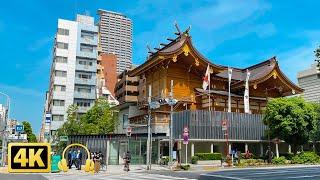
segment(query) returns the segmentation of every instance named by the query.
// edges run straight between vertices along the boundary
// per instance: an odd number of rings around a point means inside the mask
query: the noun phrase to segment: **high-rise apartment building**
[[[119,74],[125,70],[131,69],[132,59],[132,20],[125,16],[119,13],[98,9],[99,19],[99,43],[101,47],[101,52],[108,54],[115,54],[117,58],[117,73]]]
[[[305,99],[306,100],[312,102],[320,102],[320,71],[317,70],[317,68],[316,64],[312,64],[310,68],[300,72],[298,72],[298,83],[300,87],[304,89],[303,96]]]
[[[67,119],[67,110],[70,105],[74,104],[79,107],[78,114],[84,113],[92,107],[96,98],[96,82],[97,60],[98,31],[98,27],[94,25],[94,18],[89,16],[77,15],[76,21],[73,21],[61,19],[58,20],[58,27],[55,39],[53,53],[53,59],[50,76],[50,81],[47,102],[47,108],[43,113],[51,113],[50,135],[53,136],[55,132]]]

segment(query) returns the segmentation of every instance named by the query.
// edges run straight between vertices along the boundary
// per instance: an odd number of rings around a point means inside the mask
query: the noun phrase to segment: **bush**
[[[184,170],[189,170],[190,169],[190,165],[188,164],[186,165],[180,165],[180,168]]]
[[[312,164],[319,163],[320,159],[320,156],[313,152],[302,152],[302,153],[295,155],[292,159],[292,163],[299,164]]]
[[[221,153],[195,153],[195,157],[196,155],[199,159],[200,160],[221,160],[222,158],[222,157]]]
[[[197,156],[192,156],[191,161],[192,164],[197,164],[199,159],[199,157]]]
[[[272,159],[272,163],[275,164],[286,164],[287,160],[284,156],[280,156],[279,158],[276,157]]]
[[[288,160],[292,160],[292,159],[294,156],[294,154],[292,153],[281,153],[278,155],[283,156]]]
[[[256,166],[265,164],[263,159],[241,159],[240,162],[239,166],[243,167],[248,166]]]

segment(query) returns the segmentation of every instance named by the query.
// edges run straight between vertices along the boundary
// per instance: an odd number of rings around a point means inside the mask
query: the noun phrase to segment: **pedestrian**
[[[125,152],[124,159],[124,171],[128,171],[126,172],[130,171],[129,164],[131,160],[131,154],[128,150],[126,154]]]
[[[71,169],[72,161],[72,150],[69,150],[68,155],[68,165],[69,169]]]
[[[76,166],[79,171],[80,169],[81,171],[82,159],[82,154],[80,150],[79,148],[76,156],[76,163],[77,161]]]
[[[72,166],[74,163],[75,167],[77,167],[76,163],[76,159],[77,151],[74,149],[71,153],[71,162],[70,169],[72,169]]]

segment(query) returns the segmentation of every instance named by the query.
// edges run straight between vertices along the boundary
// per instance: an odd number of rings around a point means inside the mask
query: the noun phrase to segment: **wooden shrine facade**
[[[138,96],[138,107],[142,110],[147,110],[148,88],[151,84],[151,89],[152,101],[156,101],[169,97],[171,80],[173,80],[173,97],[179,101],[174,108],[175,111],[190,110],[199,110],[210,109],[216,111],[227,111],[228,107],[228,67],[222,65],[218,65],[202,56],[193,45],[188,30],[182,33],[178,33],[177,39],[170,39],[171,42],[155,52],[151,52],[151,54],[146,62],[134,69],[128,72],[129,76],[135,76],[139,77]],[[244,112],[243,96],[245,88],[245,81],[247,70],[251,73],[249,80],[250,110],[252,114],[262,114],[266,104],[267,98],[273,98],[287,96],[302,93],[303,90],[290,81],[281,70],[275,56],[269,59],[255,65],[243,69],[232,67],[233,71],[232,75],[231,86],[232,112]],[[169,115],[170,107],[164,104],[159,108],[152,111],[153,115],[153,124],[160,124],[167,125],[170,119]],[[208,65],[210,66],[211,76],[210,92],[202,89],[203,78]],[[130,118],[130,123],[140,123],[145,120],[144,115],[138,115]]]

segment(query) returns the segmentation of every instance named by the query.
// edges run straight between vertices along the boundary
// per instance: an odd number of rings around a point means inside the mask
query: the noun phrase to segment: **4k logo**
[[[9,144],[8,155],[8,166],[9,164],[8,171],[11,172],[50,172],[51,168],[50,163],[50,144],[46,143],[11,143]]]

